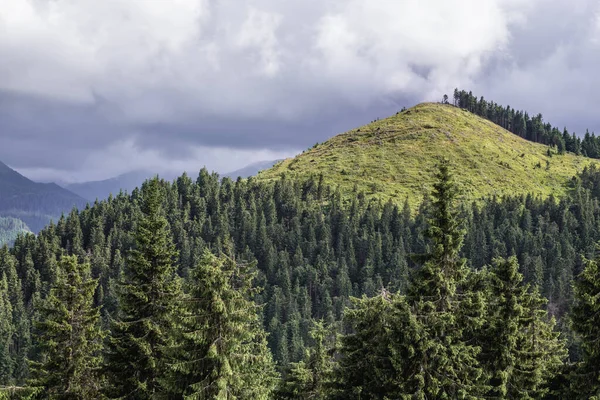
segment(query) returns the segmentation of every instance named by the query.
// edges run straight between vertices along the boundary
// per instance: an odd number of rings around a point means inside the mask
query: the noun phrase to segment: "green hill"
[[[599,161],[572,154],[548,155],[548,146],[527,141],[491,122],[454,106],[434,103],[423,103],[388,118],[383,119],[339,135],[302,153],[294,158],[284,160],[273,167],[260,173],[258,180],[275,180],[283,173],[295,178],[301,178],[322,174],[325,182],[339,187],[343,193],[348,193],[356,186],[370,196],[386,200],[390,198],[403,202],[406,197],[413,206],[421,201],[424,194],[430,192],[436,163],[442,156],[452,160],[463,197],[467,199],[478,199],[493,195],[534,193],[545,197],[551,195],[562,196],[567,192],[569,180],[586,166]]]

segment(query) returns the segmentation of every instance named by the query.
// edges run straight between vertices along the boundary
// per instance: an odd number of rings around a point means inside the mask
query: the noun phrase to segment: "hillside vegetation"
[[[336,136],[325,142],[317,145],[294,158],[288,159],[257,175],[259,180],[275,180],[284,173],[291,177],[305,178],[309,176],[323,174],[324,182],[337,186],[346,194],[351,192],[354,187],[370,196],[386,200],[390,198],[403,202],[406,197],[413,206],[420,202],[424,194],[430,192],[436,163],[443,157],[449,158],[454,166],[462,197],[469,199],[478,199],[494,195],[514,195],[530,193],[544,197],[551,195],[561,197],[567,193],[569,180],[586,166],[597,161],[569,153],[560,156],[553,150],[550,155],[548,146],[528,141],[479,116],[448,104],[424,103],[392,116]]]

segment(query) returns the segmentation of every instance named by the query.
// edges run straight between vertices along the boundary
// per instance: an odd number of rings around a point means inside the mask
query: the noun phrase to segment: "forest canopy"
[[[238,392],[237,398],[354,398],[443,397],[456,398],[551,398],[575,390],[599,390],[579,383],[578,376],[598,376],[595,341],[597,325],[583,317],[599,306],[589,297],[599,291],[594,245],[600,238],[598,192],[600,171],[592,167],[574,181],[570,198],[562,200],[521,197],[491,198],[480,204],[458,204],[451,164],[441,162],[434,191],[415,214],[406,206],[368,200],[359,192],[349,204],[317,178],[301,182],[283,179],[271,185],[250,179],[233,181],[202,170],[195,181],[185,175],[170,183],[154,177],[130,195],[123,194],[70,213],[37,235],[19,235],[13,247],[0,249],[1,379],[5,395],[63,397],[67,381],[76,398],[89,398],[89,391],[111,398],[157,398],[151,393],[167,393],[174,398],[199,395],[222,399],[223,390]],[[65,362],[65,329],[77,334],[79,357]],[[74,330],[71,310],[77,310],[85,324]],[[219,342],[214,342],[214,328],[221,326]],[[58,362],[71,368],[55,368]]]

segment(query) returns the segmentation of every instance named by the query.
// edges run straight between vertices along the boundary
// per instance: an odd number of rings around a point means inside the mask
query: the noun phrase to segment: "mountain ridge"
[[[74,207],[82,208],[86,205],[86,200],[54,183],[41,183],[35,182],[22,175],[4,163],[0,162],[0,217],[5,218],[0,234],[3,238],[14,238],[15,231],[23,232],[29,230],[36,233],[43,228],[52,220],[58,219],[61,214],[69,212]],[[5,221],[12,221],[12,219],[22,221],[22,226],[15,221],[9,223]]]

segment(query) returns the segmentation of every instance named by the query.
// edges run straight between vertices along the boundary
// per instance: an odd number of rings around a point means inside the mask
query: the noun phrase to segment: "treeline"
[[[562,154],[566,151],[596,159],[600,158],[600,138],[586,130],[583,140],[573,132],[569,132],[566,127],[561,130],[557,127],[553,127],[550,123],[544,122],[542,114],[531,116],[525,111],[519,111],[509,106],[504,107],[492,101],[486,101],[483,96],[478,99],[471,91],[467,92],[463,90],[454,89],[453,104],[458,107],[462,108],[482,117],[527,140],[555,147],[558,153]],[[447,95],[442,102],[447,102]]]
[[[436,253],[440,245],[435,220],[446,228],[456,223],[440,223],[440,196],[425,200],[417,212],[395,204],[370,201],[358,192],[349,204],[318,178],[299,183],[284,179],[270,185],[247,180],[232,181],[202,170],[195,182],[185,175],[170,183],[154,179],[128,196],[124,194],[71,213],[36,235],[20,235],[12,248],[0,250],[0,305],[3,311],[0,351],[0,383],[22,394],[21,386],[48,387],[53,384],[39,380],[56,369],[49,363],[60,359],[60,348],[47,347],[61,336],[44,323],[60,316],[70,287],[95,288],[77,302],[81,320],[93,321],[81,334],[92,357],[86,360],[86,375],[98,385],[83,385],[112,397],[125,396],[124,387],[144,392],[150,387],[175,397],[202,387],[220,388],[238,384],[240,398],[261,398],[277,388],[277,397],[312,398],[306,392],[345,398],[393,398],[407,389],[416,396],[428,387],[436,387],[451,398],[460,392],[443,392],[474,375],[481,376],[472,394],[494,391],[492,374],[507,375],[483,359],[484,334],[477,325],[502,330],[501,318],[488,313],[503,284],[496,275],[509,275],[519,311],[516,337],[507,337],[507,342],[538,338],[556,356],[545,371],[531,370],[537,397],[566,388],[573,374],[561,366],[585,360],[592,350],[569,323],[574,300],[573,279],[592,263],[581,256],[592,258],[600,235],[599,172],[592,168],[573,181],[572,197],[560,201],[530,197],[490,199],[481,204],[462,205],[455,219],[464,221],[465,235],[456,230],[449,236],[450,257]],[[439,371],[416,376],[412,383],[398,382],[399,371],[409,371],[433,351],[440,365],[464,365],[464,371],[450,383],[430,381]],[[364,381],[343,382],[352,372],[344,354],[363,355]],[[456,270],[440,281],[433,259],[452,259]],[[380,387],[388,394],[368,394],[369,370],[386,379]],[[445,308],[438,310],[426,293],[444,293]],[[446,339],[460,347],[442,350],[439,332],[456,332]],[[223,347],[213,347],[215,326],[222,326]],[[384,360],[385,371],[365,367],[366,360]],[[250,382],[236,377],[237,368],[247,368]],[[352,298],[365,295],[372,300],[361,300],[348,311]],[[546,333],[543,337],[518,336],[533,330]],[[556,330],[546,313],[559,319]],[[249,395],[247,384],[263,393]],[[445,361],[458,351],[465,357]],[[344,334],[339,345],[332,331]],[[429,321],[439,314],[441,321],[430,326]],[[418,342],[401,342],[406,335]],[[565,345],[569,350],[569,359],[563,358]],[[125,367],[140,373],[121,373]],[[532,349],[528,358],[542,350]],[[277,373],[285,378],[277,384]],[[517,357],[512,352],[501,357]]]

